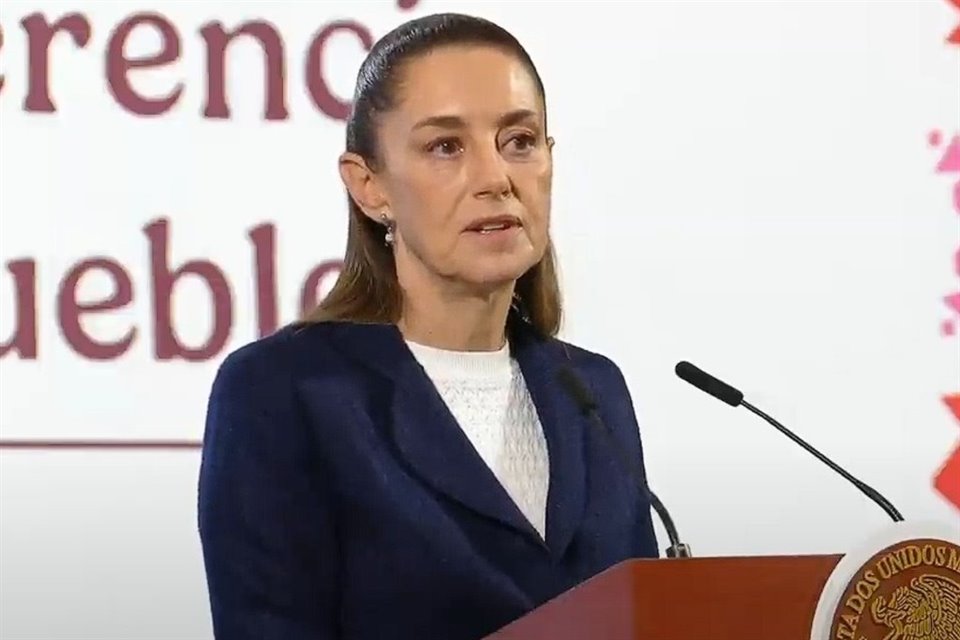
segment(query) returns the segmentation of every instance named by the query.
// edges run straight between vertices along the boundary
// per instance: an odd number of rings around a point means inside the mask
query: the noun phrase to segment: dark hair
[[[377,170],[379,160],[377,115],[394,109],[404,63],[437,47],[475,44],[498,47],[518,57],[530,72],[545,104],[546,99],[542,81],[532,60],[522,45],[505,29],[485,19],[454,13],[444,13],[426,16],[404,23],[379,40],[370,51],[358,73],[351,114],[346,127],[346,150],[360,155],[372,170]],[[384,241],[385,228],[365,215],[352,197],[348,195],[349,219],[347,245],[343,269],[332,289],[316,308],[305,317],[305,323],[333,320],[375,323],[389,323],[398,321],[402,302],[392,251]],[[544,257],[521,277],[516,286],[513,310],[544,335],[557,335],[561,319],[561,301],[552,242],[548,240]]]

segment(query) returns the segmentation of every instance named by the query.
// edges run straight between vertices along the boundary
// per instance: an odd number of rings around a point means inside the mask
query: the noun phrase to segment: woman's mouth
[[[499,234],[508,231],[516,230],[522,227],[520,220],[512,216],[497,216],[499,217],[487,218],[475,221],[467,229],[467,231],[484,235]]]

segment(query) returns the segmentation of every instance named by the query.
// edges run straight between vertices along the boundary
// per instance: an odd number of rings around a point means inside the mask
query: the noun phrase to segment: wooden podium
[[[841,555],[810,555],[803,556],[736,557],[630,560],[617,565],[552,600],[490,636],[487,640],[744,640],[766,638],[781,640],[809,640],[817,603],[828,579],[840,560]]]

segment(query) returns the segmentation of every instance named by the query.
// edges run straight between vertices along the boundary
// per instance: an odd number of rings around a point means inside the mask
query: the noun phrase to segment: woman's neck
[[[418,344],[455,351],[496,351],[504,347],[506,322],[514,290],[512,284],[482,295],[455,294],[428,287],[419,287],[414,290],[405,289],[403,310],[398,327],[405,338]]]

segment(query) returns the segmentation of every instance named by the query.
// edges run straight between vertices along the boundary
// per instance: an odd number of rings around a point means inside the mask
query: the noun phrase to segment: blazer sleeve
[[[626,444],[631,456],[639,462],[639,469],[645,483],[649,486],[647,475],[640,429],[630,391],[622,372],[615,363],[605,358],[607,384],[603,387],[610,390],[609,406],[610,416],[606,418],[617,432],[617,439]],[[639,509],[633,538],[636,542],[635,557],[656,558],[660,556],[652,514],[652,505],[646,496],[644,500],[646,508]]]
[[[215,638],[219,640],[334,640],[338,637],[337,546],[332,504],[315,458],[316,447],[296,409],[290,376],[268,358],[256,358],[232,354],[217,373],[209,399],[199,480],[198,522]]]

